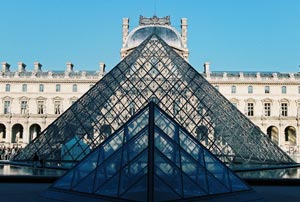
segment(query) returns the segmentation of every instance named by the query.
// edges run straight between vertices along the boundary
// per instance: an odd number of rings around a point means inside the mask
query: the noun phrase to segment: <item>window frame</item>
[[[236,87],[237,86],[233,85],[231,87],[231,92],[232,94],[236,94]]]
[[[264,116],[266,117],[270,117],[271,115],[271,103],[267,102],[265,103],[264,104]]]
[[[21,103],[20,109],[20,113],[22,114],[26,114],[27,112],[28,101],[26,100],[21,100],[21,101],[20,105]]]
[[[283,94],[287,94],[287,87],[285,86],[281,86],[281,93]]]
[[[269,94],[270,92],[270,86],[265,86],[264,90],[265,92],[265,94]]]
[[[10,114],[10,110],[11,102],[10,100],[5,100],[4,102],[3,109],[3,113],[6,114]]]
[[[280,108],[280,116],[287,117],[288,115],[288,103],[284,102],[282,102]]]
[[[248,94],[252,94],[253,92],[253,86],[251,85],[249,86],[248,87]]]
[[[43,100],[38,100],[37,103],[37,114],[45,114],[45,101]]]
[[[55,92],[61,92],[61,85],[60,84],[56,84],[55,88]]]
[[[11,90],[11,85],[10,84],[6,84],[5,87],[5,92],[10,92]]]
[[[248,102],[247,105],[247,116],[252,117],[254,116],[254,103],[252,102]]]
[[[44,92],[44,84],[39,84],[39,92]]]
[[[78,85],[77,84],[73,84],[72,87],[72,92],[78,92]]]

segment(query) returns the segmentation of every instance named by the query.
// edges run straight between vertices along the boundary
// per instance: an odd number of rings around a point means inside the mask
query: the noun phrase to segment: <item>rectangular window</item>
[[[271,114],[271,103],[264,103],[264,116],[268,116],[268,118]]]
[[[4,104],[4,114],[9,114],[10,112],[10,101],[5,101]]]
[[[22,92],[27,92],[27,84],[23,84],[22,87]]]
[[[286,86],[282,86],[281,89],[282,87],[282,94],[286,94],[287,93],[287,89]]]
[[[39,92],[44,92],[44,86],[45,85],[41,84],[39,86]]]
[[[236,86],[232,86],[231,89],[231,93],[235,94],[236,92]]]
[[[77,92],[77,84],[73,84],[72,92],[73,90],[73,92]]]
[[[55,109],[54,114],[58,114],[56,115],[61,114],[61,102],[59,101],[55,101],[54,104],[54,111]]]
[[[60,92],[61,88],[61,85],[60,84],[56,84],[56,92]]]
[[[45,104],[44,106],[44,101],[38,101],[38,104],[37,109],[38,109],[37,113],[40,114],[44,114],[45,110],[44,111],[45,106],[44,108]]]
[[[248,93],[251,94],[253,93],[253,86],[248,86]]]
[[[26,114],[27,110],[27,101],[21,101],[21,114]]]
[[[247,115],[250,116],[254,116],[254,103],[247,103]]]
[[[6,84],[5,89],[6,92],[10,92],[10,84]]]
[[[288,107],[287,103],[281,103],[281,116],[288,116]]]
[[[269,86],[265,86],[265,94],[269,94],[270,92],[270,87]]]

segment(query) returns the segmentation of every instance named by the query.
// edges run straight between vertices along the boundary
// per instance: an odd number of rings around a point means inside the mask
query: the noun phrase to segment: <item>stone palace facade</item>
[[[15,68],[10,66],[7,62],[2,62],[2,67],[0,78],[0,145],[8,147],[17,146],[24,146],[31,141],[43,130],[93,85],[105,75],[105,63],[100,63],[98,71],[76,71],[70,61],[66,65],[66,69],[62,71],[43,71],[42,65],[38,62],[34,63],[32,68],[26,68],[25,63],[19,62]],[[281,148],[291,154],[299,153],[300,109],[300,73],[296,72],[291,73],[271,72],[217,72],[211,71],[210,64],[205,61],[203,72],[199,72],[243,113],[247,115],[251,120]],[[162,33],[163,38],[169,45],[173,45],[178,53],[187,61],[189,53],[187,46],[187,28],[188,26],[186,17],[181,19],[181,34],[171,25],[169,17],[161,18],[145,18],[141,16],[139,25],[131,31],[129,31],[129,18],[123,18],[123,41],[121,51],[121,59],[130,53],[132,49],[144,40],[145,33],[153,24],[168,28],[166,33]]]

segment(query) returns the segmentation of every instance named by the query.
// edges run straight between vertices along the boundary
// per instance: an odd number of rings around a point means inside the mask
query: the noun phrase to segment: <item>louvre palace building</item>
[[[31,64],[25,64],[21,61],[17,64],[11,64],[3,61],[0,77],[0,146],[11,147],[21,146],[25,147],[65,111],[106,74],[105,65],[102,61],[96,71],[77,71],[76,66],[70,62],[66,63],[66,68],[59,71],[43,71],[43,66],[38,62]],[[287,73],[275,72],[215,72],[210,67],[210,63],[204,61],[203,71],[199,73],[248,118],[277,145],[289,154],[300,154],[300,141],[299,137],[300,125],[300,73],[296,72]],[[129,19],[124,17],[122,26],[123,30],[122,37],[121,60],[129,54],[142,42],[146,39],[155,27],[161,27],[157,32],[159,36],[181,56],[187,62],[189,54],[187,35],[188,24],[186,18],[181,18],[181,30],[176,30],[171,24],[169,17],[159,18],[155,16],[151,18],[146,18],[141,16],[139,25],[133,29],[129,30]],[[132,114],[136,113],[136,106],[132,104],[128,113]],[[177,110],[176,105],[171,105],[173,112]]]

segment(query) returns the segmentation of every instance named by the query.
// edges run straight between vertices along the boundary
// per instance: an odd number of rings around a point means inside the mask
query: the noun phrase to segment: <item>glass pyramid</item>
[[[13,159],[25,161],[31,160],[36,152],[45,160],[47,166],[56,166],[69,167],[81,160],[82,156],[90,152],[128,120],[131,116],[144,107],[149,101],[153,101],[157,104],[223,162],[230,165],[234,163],[294,163],[292,159],[275,144],[256,126],[236,108],[217,90],[166,43],[154,33],[137,47],[56,120],[50,125],[31,143],[18,155]]]
[[[53,194],[45,194],[49,197],[61,197],[59,193],[63,192],[87,194],[91,197],[107,197],[106,200],[112,199],[141,201],[161,201],[178,200],[210,196],[218,194],[246,191],[252,190],[248,186],[194,138],[188,131],[181,127],[170,117],[151,101],[147,106],[134,116],[78,164],[52,185],[49,190]]]

